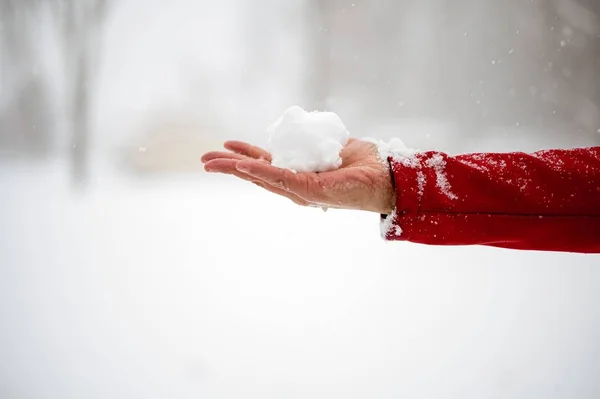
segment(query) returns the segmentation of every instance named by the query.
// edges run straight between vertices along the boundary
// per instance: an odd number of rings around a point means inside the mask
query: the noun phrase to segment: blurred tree
[[[335,3],[327,0],[312,0],[308,9],[309,25],[308,32],[309,34],[310,52],[308,56],[312,65],[308,74],[309,81],[307,86],[309,91],[309,100],[308,108],[316,110],[326,110],[328,107],[328,99],[330,95],[331,81],[330,71],[331,67],[332,30],[331,28],[332,14],[335,8]]]
[[[90,138],[89,114],[91,104],[94,73],[98,64],[100,52],[101,29],[106,18],[109,0],[65,0],[52,2],[54,13],[63,44],[65,72],[67,77],[66,100],[67,114],[70,121],[71,149],[70,154],[72,183],[76,186],[80,186],[85,183],[88,173]]]
[[[108,0],[0,0],[0,18],[2,33],[0,41],[2,51],[1,68],[2,95],[0,99],[0,106],[3,110],[0,119],[0,148],[7,152],[40,155],[49,153],[52,147],[51,132],[52,118],[56,116],[52,109],[59,100],[53,97],[50,102],[48,78],[64,82],[64,110],[66,131],[59,133],[69,135],[69,146],[70,168],[73,184],[78,186],[85,182],[88,173],[89,139],[89,115],[94,73],[99,58],[101,29],[107,15]],[[59,56],[64,79],[39,73],[39,65],[43,64],[43,35],[41,27],[45,16],[49,17],[50,33],[55,35],[56,43],[62,52]]]
[[[49,124],[48,99],[44,84],[42,75],[38,73],[37,42],[29,32],[35,32],[34,2],[19,0],[1,0],[0,5],[0,84],[1,88],[0,99],[0,151],[5,155],[15,156],[42,157],[48,154],[52,145]]]
[[[600,20],[599,16],[600,6],[596,0],[555,0],[551,3],[555,17],[552,27],[552,37],[557,61],[554,66],[553,73],[556,84],[564,88],[564,111],[569,119],[573,120],[579,130],[588,135],[596,134],[600,128],[600,82],[598,78],[600,71]]]
[[[541,2],[479,0],[435,1],[401,0],[341,0],[334,2],[310,0],[313,69],[310,85],[315,103],[324,102],[345,114],[345,119],[363,131],[407,118],[444,121],[456,127],[461,137],[452,143],[481,138],[489,128],[494,136],[501,135],[503,140],[517,142],[524,136],[536,136],[544,146],[590,142],[590,132],[598,139],[600,82],[596,77],[599,70],[600,24],[598,0],[552,0]]]

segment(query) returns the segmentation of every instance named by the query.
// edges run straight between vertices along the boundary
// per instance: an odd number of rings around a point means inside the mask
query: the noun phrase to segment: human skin
[[[369,211],[384,214],[390,214],[395,206],[395,194],[389,167],[379,156],[376,144],[351,138],[340,154],[342,161],[341,167],[333,171],[317,173],[297,173],[271,165],[271,155],[263,149],[245,142],[231,141],[224,142],[225,151],[214,151],[204,154],[201,159],[207,172],[228,174],[253,183],[272,193],[285,197],[302,206],[308,206]]]

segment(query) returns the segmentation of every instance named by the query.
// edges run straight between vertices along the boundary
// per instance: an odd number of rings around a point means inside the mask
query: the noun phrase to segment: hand
[[[389,214],[395,207],[395,194],[389,169],[379,156],[376,146],[371,143],[354,139],[350,140],[341,153],[342,163],[341,167],[334,171],[318,173],[294,173],[290,170],[278,168],[271,165],[271,156],[267,151],[246,143],[234,141],[225,142],[224,147],[230,151],[208,152],[202,158],[206,171],[230,174],[251,182],[273,193],[289,198],[297,204],[304,206],[361,210],[376,212],[382,214]]]

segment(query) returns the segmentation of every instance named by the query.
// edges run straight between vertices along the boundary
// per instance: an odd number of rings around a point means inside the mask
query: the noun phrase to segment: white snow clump
[[[272,166],[289,169],[295,172],[322,172],[334,170],[340,167],[342,163],[340,153],[349,140],[350,134],[337,114],[330,112],[307,112],[299,106],[291,106],[283,114],[273,125],[268,128],[269,137],[267,147],[272,157]]]

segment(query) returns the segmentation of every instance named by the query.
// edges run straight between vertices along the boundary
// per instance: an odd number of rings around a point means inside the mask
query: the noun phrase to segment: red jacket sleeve
[[[418,243],[440,245],[486,245],[516,249],[594,253],[600,253],[600,147],[582,149],[541,151],[536,153],[476,154],[452,156],[437,152],[426,152],[407,157],[390,157],[397,197],[395,211],[382,221],[383,233],[388,240],[404,240]]]

